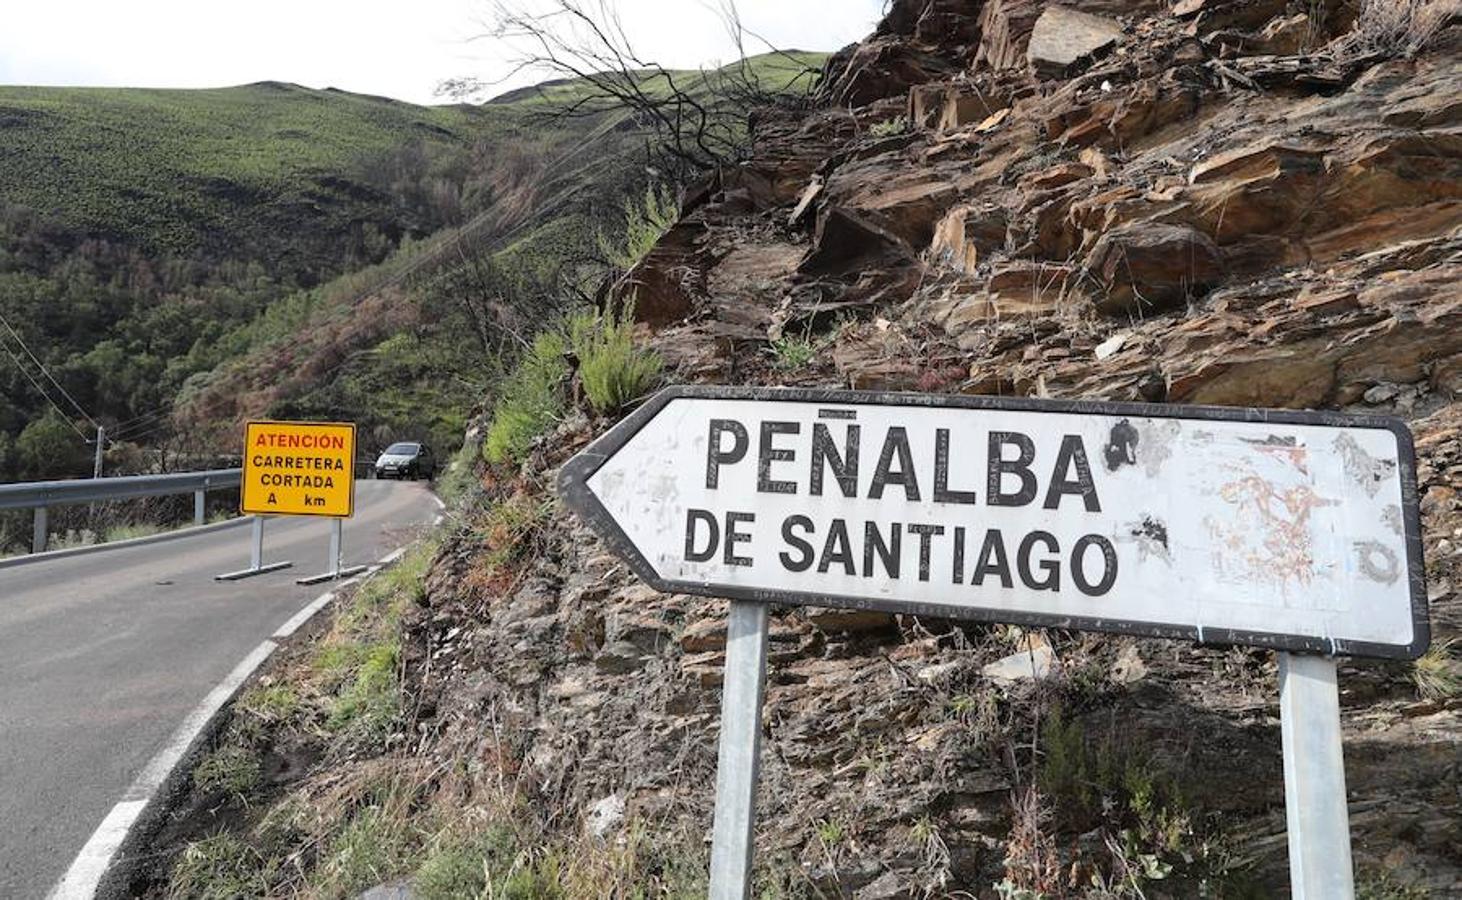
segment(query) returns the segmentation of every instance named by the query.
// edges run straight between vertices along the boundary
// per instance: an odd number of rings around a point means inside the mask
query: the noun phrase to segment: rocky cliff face
[[[831,60],[818,110],[769,112],[757,122],[755,157],[687,192],[682,219],[626,282],[654,344],[681,380],[1374,411],[1406,417],[1417,434],[1433,621],[1439,643],[1456,636],[1462,609],[1462,288],[1462,23],[1455,3],[1104,0],[1069,8],[1028,0],[896,0],[875,34]],[[1287,883],[1274,659],[1264,652],[964,625],[865,612],[780,610],[774,620],[758,842],[763,861],[812,896],[1272,896]],[[462,538],[437,566],[412,665],[434,736],[422,750],[513,745],[543,804],[612,846],[632,823],[653,841],[700,847],[710,820],[724,604],[647,590],[568,514],[553,512],[540,535],[542,552],[511,585],[474,577],[480,546]],[[1360,878],[1379,896],[1445,896],[1461,890],[1458,699],[1419,699],[1409,666],[1358,662],[1341,669],[1352,821]],[[568,422],[516,482],[531,493],[602,424]]]

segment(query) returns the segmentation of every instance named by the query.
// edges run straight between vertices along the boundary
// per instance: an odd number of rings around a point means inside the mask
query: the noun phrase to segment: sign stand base
[[[338,518],[331,520],[331,530],[329,560],[330,570],[324,573],[295,580],[298,585],[312,585],[354,576],[368,570],[367,566],[362,565],[346,567],[341,567],[343,535],[343,521]]]
[[[1352,863],[1339,710],[1336,661],[1327,657],[1279,652],[1278,657],[1281,726],[1291,888],[1293,900],[1351,900],[1354,896]]]
[[[755,824],[755,801],[758,776],[762,710],[768,639],[768,605],[759,602],[731,601],[727,630],[727,647],[722,702],[709,893],[710,900],[744,900],[750,895]]]
[[[254,515],[252,525],[252,543],[251,566],[246,569],[214,576],[216,581],[233,581],[283,569],[293,566],[292,562],[286,561],[266,565],[262,563],[263,551],[264,517],[259,515]]]

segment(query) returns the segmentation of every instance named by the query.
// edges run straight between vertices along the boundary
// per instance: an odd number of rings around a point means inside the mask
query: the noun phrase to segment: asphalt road
[[[251,651],[329,586],[297,587],[293,579],[324,571],[328,550],[329,520],[273,519],[265,527],[265,562],[292,559],[295,567],[232,583],[215,583],[213,575],[248,567],[250,528],[246,525],[144,545],[0,569],[0,898],[44,898],[106,815],[188,715]],[[424,486],[414,483],[363,481],[357,486],[356,515],[344,525],[346,564],[372,563],[406,542],[437,514],[437,504]]]

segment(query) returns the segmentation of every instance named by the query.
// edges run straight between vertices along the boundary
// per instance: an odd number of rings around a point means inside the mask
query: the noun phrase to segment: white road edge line
[[[334,590],[325,593],[318,597],[283,624],[271,637],[276,640],[289,638],[300,627],[307,622],[322,608],[336,597]]]
[[[407,547],[403,546],[395,550],[379,560],[378,565],[384,566],[392,564],[402,558],[407,551]]]
[[[152,758],[118,804],[109,813],[87,842],[50,894],[50,900],[83,900],[93,897],[117,850],[140,815],[172,770],[186,754],[198,736],[218,711],[279,645],[266,639],[257,647],[193,710],[159,753]]]
[[[446,510],[446,504],[438,495],[432,494],[432,498],[435,502],[439,509]]]

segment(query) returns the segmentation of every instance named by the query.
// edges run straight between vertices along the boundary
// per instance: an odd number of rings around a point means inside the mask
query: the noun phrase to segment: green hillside
[[[390,183],[378,177],[403,147],[418,146],[429,156],[468,146],[483,117],[467,107],[419,107],[394,101],[276,83],[263,83],[214,91],[0,87],[0,200],[48,215],[63,228],[129,243],[149,254],[220,259],[268,259],[272,270],[304,276],[318,266],[351,261],[327,248],[343,240],[363,243],[370,227],[392,240],[439,225],[390,194]]]
[[[0,481],[82,474],[91,451],[80,438],[92,425],[65,395],[122,442],[114,467],[157,465],[159,448],[180,455],[183,466],[232,446],[231,429],[245,415],[324,416],[360,421],[375,443],[406,434],[454,444],[472,408],[490,400],[490,386],[516,345],[607,273],[597,248],[627,226],[625,204],[656,180],[653,131],[623,108],[585,107],[568,119],[553,114],[589,93],[583,84],[570,81],[515,92],[480,106],[421,107],[380,98],[273,83],[200,91],[0,87],[0,315],[17,333],[0,328]],[[819,54],[751,59],[746,68],[772,88],[806,89]],[[674,73],[675,82],[705,97],[723,73]]]

